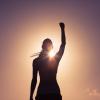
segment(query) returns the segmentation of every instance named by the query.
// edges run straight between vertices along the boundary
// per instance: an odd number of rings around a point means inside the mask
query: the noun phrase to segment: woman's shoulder
[[[33,59],[33,64],[32,62],[33,69],[38,69],[38,58],[34,58],[36,59]]]
[[[33,58],[33,63],[37,63],[39,61],[39,57],[38,57],[34,59]]]

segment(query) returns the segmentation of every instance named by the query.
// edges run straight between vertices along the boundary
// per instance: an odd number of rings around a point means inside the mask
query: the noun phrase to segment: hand
[[[62,30],[63,29],[65,28],[65,24],[62,22],[59,23],[59,24]]]

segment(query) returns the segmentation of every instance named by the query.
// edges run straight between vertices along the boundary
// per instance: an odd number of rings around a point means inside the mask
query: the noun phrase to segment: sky
[[[61,43],[60,38],[61,35],[60,32],[59,22],[64,22],[66,27],[65,26],[66,38],[66,46],[64,54],[60,62],[57,76],[57,80],[60,87],[63,100],[100,100],[100,57],[100,28],[99,29],[100,23],[100,0],[31,0],[25,1],[19,0],[13,1],[0,1],[0,100],[29,100],[30,88],[31,81],[32,77],[32,62],[35,57],[29,57],[34,54],[41,51],[42,42],[45,38],[49,38],[53,41],[54,45],[54,51],[57,52]],[[39,83],[39,75],[38,77],[38,81],[37,88]],[[36,96],[36,89],[35,94]]]

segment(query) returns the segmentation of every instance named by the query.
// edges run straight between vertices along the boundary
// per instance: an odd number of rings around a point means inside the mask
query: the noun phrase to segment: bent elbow
[[[62,40],[62,45],[66,45],[66,40]]]
[[[66,42],[64,42],[64,45],[66,45]]]
[[[66,42],[63,42],[62,45],[65,46],[66,44]]]

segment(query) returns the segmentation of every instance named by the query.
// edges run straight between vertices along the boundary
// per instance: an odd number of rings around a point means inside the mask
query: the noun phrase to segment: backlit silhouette
[[[30,99],[31,100],[33,100],[33,96],[37,81],[37,74],[39,71],[40,81],[37,92],[37,94],[35,99],[38,100],[62,100],[62,98],[59,86],[56,79],[57,72],[59,63],[61,59],[64,52],[66,41],[65,34],[65,30],[64,32],[65,27],[64,23],[60,23],[59,26],[60,24],[61,32],[61,45],[59,51],[53,56],[51,58],[49,54],[50,52],[53,48],[53,44],[51,40],[48,38],[44,40],[42,46],[42,50],[38,57],[33,60],[33,76],[31,84]]]

